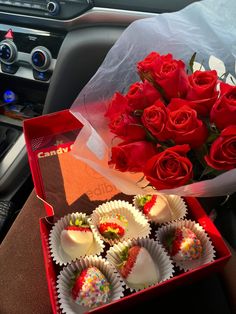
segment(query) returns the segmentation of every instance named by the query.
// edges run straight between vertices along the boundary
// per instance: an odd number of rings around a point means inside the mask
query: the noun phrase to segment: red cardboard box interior
[[[24,121],[24,131],[31,170],[36,192],[39,197],[44,202],[46,213],[46,217],[40,219],[40,228],[45,265],[49,291],[53,313],[61,313],[56,291],[56,282],[57,276],[62,268],[55,264],[51,257],[48,243],[49,233],[54,223],[66,214],[78,211],[90,214],[97,206],[105,201],[112,199],[122,199],[130,201],[132,198],[119,192],[113,185],[83,163],[72,156],[70,152],[71,146],[75,139],[81,128],[80,122],[71,114],[69,110],[59,112]],[[216,257],[214,261],[191,271],[185,273],[181,272],[177,272],[173,278],[162,283],[135,293],[125,293],[125,297],[119,300],[95,309],[91,312],[110,312],[119,302],[119,310],[124,309],[143,301],[158,295],[178,285],[186,283],[191,277],[191,282],[221,268],[231,256],[229,251],[220,234],[212,222],[207,216],[197,199],[188,197],[185,200],[187,204],[189,213],[187,218],[197,221],[206,231],[210,237],[214,246],[216,253]]]

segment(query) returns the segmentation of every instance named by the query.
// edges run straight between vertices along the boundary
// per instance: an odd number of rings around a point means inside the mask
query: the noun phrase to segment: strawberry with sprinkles
[[[72,290],[72,298],[76,303],[85,307],[94,308],[100,306],[109,302],[111,294],[111,286],[110,284],[102,272],[98,268],[94,266],[89,267],[84,269],[79,273],[81,274],[76,275],[74,283]]]

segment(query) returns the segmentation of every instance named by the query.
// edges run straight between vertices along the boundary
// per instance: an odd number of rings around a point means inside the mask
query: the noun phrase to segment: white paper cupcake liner
[[[166,195],[158,193],[156,193],[156,194],[166,198],[170,208],[172,212],[171,214],[167,214],[165,218],[161,218],[157,216],[156,218],[150,219],[148,217],[148,220],[156,224],[160,224],[177,220],[182,219],[186,216],[187,212],[187,206],[182,197],[181,197],[177,195]],[[135,195],[133,199],[133,203],[135,207],[135,208],[142,211],[142,208],[140,208],[139,203],[140,198],[144,196],[145,195]]]
[[[176,261],[174,258],[172,258],[175,265],[179,267],[181,270],[188,271],[199,267],[206,264],[214,261],[215,255],[215,250],[211,241],[209,237],[203,228],[203,227],[194,221],[190,220],[180,220],[165,225],[159,228],[156,232],[156,239],[162,243],[163,245],[163,242],[167,234],[178,228],[186,227],[193,231],[201,242],[203,249],[202,255],[199,259],[193,260]]]
[[[137,238],[148,237],[151,231],[151,229],[148,221],[144,214],[139,211],[131,204],[125,201],[115,200],[116,201],[111,201],[104,203],[96,208],[91,215],[91,225],[93,225],[100,236],[102,240],[112,245],[121,241]],[[116,239],[114,240],[103,237],[100,233],[98,229],[99,222],[102,217],[113,216],[117,214],[124,216],[128,221],[128,225],[124,235],[120,240]]]
[[[77,258],[83,257],[85,256],[79,256],[75,258],[70,257],[62,248],[61,243],[60,237],[61,233],[69,224],[70,220],[74,221],[77,219],[82,219],[89,224],[92,231],[94,240],[92,245],[89,249],[86,255],[98,255],[102,253],[104,249],[104,243],[98,235],[96,229],[90,223],[87,215],[83,213],[76,212],[76,213],[69,214],[63,217],[57,221],[50,232],[49,237],[49,242],[50,252],[53,259],[55,263],[61,265],[59,266],[65,265],[70,262],[71,262]]]
[[[120,255],[123,250],[127,247],[131,247],[135,245],[138,245],[147,249],[153,260],[157,270],[158,270],[160,276],[159,281],[148,286],[153,286],[165,281],[173,277],[174,273],[174,266],[172,263],[172,261],[166,251],[161,244],[153,239],[145,238],[141,238],[143,239],[137,238],[139,239],[130,240],[118,243],[111,247],[107,252],[106,258],[119,272],[119,268],[118,266],[121,262]],[[132,285],[125,280],[127,279],[122,278],[125,283],[127,288],[131,291],[138,291],[144,289],[144,286],[140,286]]]
[[[59,302],[62,313],[71,314],[80,314],[91,310],[91,308],[85,307],[78,304],[74,301],[71,295],[71,283],[76,272],[81,271],[86,268],[90,266],[94,266],[98,268],[104,275],[111,285],[111,296],[109,302],[120,299],[123,295],[123,286],[124,284],[121,278],[114,268],[104,259],[100,257],[94,256],[89,256],[76,261],[69,264],[63,268],[58,277],[57,282],[57,289]]]

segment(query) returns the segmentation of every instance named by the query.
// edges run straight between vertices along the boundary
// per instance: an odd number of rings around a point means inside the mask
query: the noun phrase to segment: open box
[[[40,228],[46,273],[50,297],[53,313],[61,313],[60,307],[57,296],[56,285],[57,276],[62,268],[54,263],[50,254],[49,243],[49,234],[52,227],[55,222],[66,214],[78,211],[89,214],[99,205],[108,200],[120,199],[131,201],[132,197],[121,193],[109,182],[104,178],[79,160],[75,159],[70,152],[71,146],[75,140],[82,126],[80,122],[67,110],[60,112],[39,117],[24,121],[24,131],[31,170],[36,192],[38,196],[44,204],[46,213],[46,217],[40,219]],[[196,221],[205,229],[211,240],[216,252],[216,256],[214,261],[187,272],[176,272],[173,278],[149,288],[133,293],[125,292],[125,297],[90,311],[92,312],[109,312],[114,311],[118,306],[119,310],[130,308],[138,303],[154,297],[178,286],[194,280],[199,279],[209,274],[214,271],[218,271],[227,262],[231,255],[220,234],[212,222],[206,214],[196,198],[186,197],[185,201],[188,207],[188,218]]]

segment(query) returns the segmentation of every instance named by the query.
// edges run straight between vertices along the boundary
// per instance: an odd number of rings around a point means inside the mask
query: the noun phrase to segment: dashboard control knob
[[[7,64],[11,64],[15,62],[17,58],[17,48],[13,41],[7,39],[0,42],[0,61],[3,63]]]
[[[47,4],[47,9],[49,13],[49,14],[53,15],[57,15],[58,14],[60,10],[60,6],[58,2],[54,1],[49,1]]]
[[[34,69],[38,70],[39,71],[47,71],[49,68],[51,63],[52,57],[50,52],[47,48],[42,46],[37,46],[39,47],[35,47],[31,52],[31,63]]]

